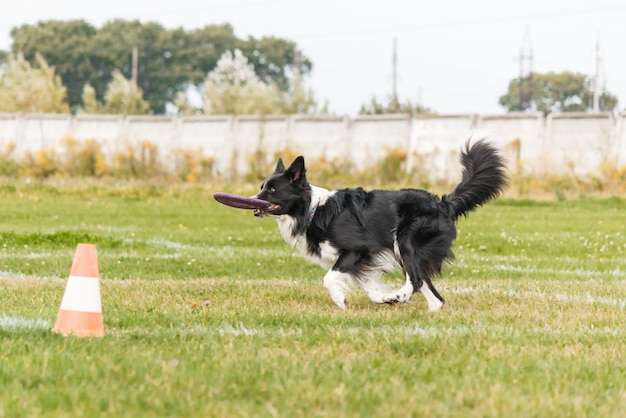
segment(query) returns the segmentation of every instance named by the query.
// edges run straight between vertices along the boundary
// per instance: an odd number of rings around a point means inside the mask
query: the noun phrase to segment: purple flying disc
[[[219,192],[214,193],[214,198],[219,202],[225,205],[236,208],[245,209],[264,209],[270,206],[270,202],[260,199],[250,197],[246,197],[227,193]]]

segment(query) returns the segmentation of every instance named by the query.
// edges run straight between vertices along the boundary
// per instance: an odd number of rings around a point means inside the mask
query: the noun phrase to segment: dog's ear
[[[282,158],[279,158],[275,169],[274,174],[278,174],[282,173],[286,171],[286,168],[283,162]]]
[[[300,181],[301,179],[305,179],[306,172],[304,158],[303,156],[298,156],[291,164],[289,168],[286,170],[290,180],[290,183],[294,183]]]

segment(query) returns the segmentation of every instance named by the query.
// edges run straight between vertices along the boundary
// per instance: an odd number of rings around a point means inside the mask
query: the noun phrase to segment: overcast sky
[[[519,76],[519,58],[526,26],[529,30],[534,72],[569,71],[595,75],[597,39],[601,50],[601,83],[620,99],[619,109],[626,109],[626,0],[525,0],[516,2],[499,0],[448,0],[430,1],[408,0],[177,0],[173,2],[151,2],[111,0],[96,2],[80,0],[4,0],[0,17],[0,49],[8,50],[11,44],[10,31],[12,27],[52,19],[84,19],[98,27],[110,19],[118,18],[160,22],[165,28],[183,27],[190,30],[210,24],[231,23],[238,38],[275,36],[295,41],[303,53],[312,60],[314,67],[308,82],[320,102],[327,99],[331,112],[353,115],[372,97],[387,98],[392,90],[392,63],[393,39],[397,38],[397,85],[399,97],[421,103],[440,113],[503,113],[497,98],[506,92],[509,81]]]

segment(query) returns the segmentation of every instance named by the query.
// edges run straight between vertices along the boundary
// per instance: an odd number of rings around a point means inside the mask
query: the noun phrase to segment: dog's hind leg
[[[386,296],[385,303],[395,304],[396,303],[404,303],[409,301],[412,295],[416,290],[420,291],[426,300],[429,311],[438,311],[444,304],[444,300],[431,283],[430,278],[426,275],[412,271],[406,273],[406,283],[401,289]]]
[[[431,277],[440,271],[444,256],[430,249],[423,245],[418,247],[409,239],[399,243],[399,248],[398,252],[401,258],[401,262],[406,278],[406,285],[398,291],[392,294],[387,303],[396,303],[405,301],[409,292],[408,299],[415,292],[419,291],[423,295],[427,302],[429,311],[438,311],[444,304],[444,300],[434,287],[431,281]]]
[[[411,278],[415,291],[421,292],[427,302],[429,311],[438,311],[444,304],[444,300],[434,287],[431,281],[431,277],[434,271],[436,271],[433,265],[424,260],[417,260],[413,259],[409,260],[405,260],[405,269],[407,276]]]
[[[444,300],[434,287],[428,277],[426,280],[422,280],[422,285],[419,290],[425,298],[427,302],[429,310],[430,312],[438,311],[444,304]]]
[[[405,272],[405,276],[406,280],[404,285],[401,288],[394,292],[383,295],[383,303],[391,304],[402,303],[408,303],[411,299],[412,296],[415,291],[412,280],[408,273]],[[398,263],[402,266],[404,272],[404,265],[402,257],[402,252],[396,236],[394,233],[394,240],[393,245],[394,255],[397,263]]]
[[[346,309],[347,305],[346,293],[349,291],[348,281],[353,279],[350,274],[333,269],[329,270],[323,278],[324,285],[328,291],[334,303],[342,309]]]

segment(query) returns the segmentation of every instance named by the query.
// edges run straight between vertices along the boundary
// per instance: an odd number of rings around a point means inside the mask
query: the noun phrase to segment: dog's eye
[[[273,187],[269,187],[268,190],[269,193],[275,193],[276,189]]]

